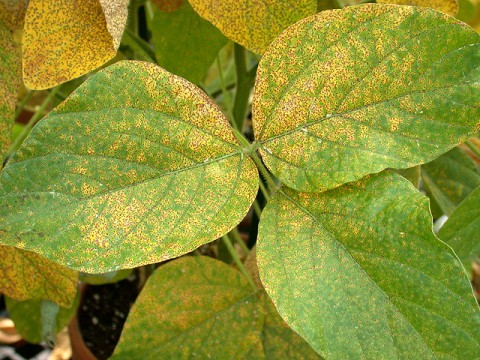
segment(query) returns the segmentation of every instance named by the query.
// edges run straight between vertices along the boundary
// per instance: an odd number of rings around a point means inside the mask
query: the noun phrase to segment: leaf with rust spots
[[[439,238],[446,242],[451,246],[462,262],[465,268],[470,271],[472,267],[472,261],[480,255],[480,186],[473,190],[453,212],[447,221],[440,230],[438,234]]]
[[[451,16],[456,16],[458,12],[459,8],[459,3],[455,0],[378,0],[375,2],[382,4],[409,5],[407,6],[418,6],[430,8],[440,11],[447,14]]]
[[[21,79],[21,51],[18,39],[19,39],[18,29],[21,25],[23,21],[23,12],[25,4],[23,2],[14,0],[0,0],[0,99],[2,99],[0,103],[0,170],[2,165],[10,144],[15,114],[15,107],[17,98],[17,94]]]
[[[35,126],[29,137],[5,168],[0,179],[0,230],[5,234],[0,241],[8,245],[22,244],[24,248],[37,252],[57,263],[88,273],[100,273],[154,263],[180,256],[225,234],[241,221],[253,202],[258,188],[258,172],[253,162],[244,153],[225,117],[214,103],[199,89],[190,83],[150,63],[124,61],[115,64],[96,74],[79,87],[71,96]]]
[[[45,340],[43,337],[42,331],[44,324],[42,320],[42,301],[35,300],[21,301],[19,302],[7,297],[5,302],[9,316],[14,322],[16,329],[23,339],[31,343],[39,343]],[[66,327],[75,314],[80,300],[80,292],[74,297],[72,305],[69,307],[60,307],[55,320],[55,333],[59,332]]]
[[[0,245],[0,292],[10,297],[19,301],[28,300],[49,300],[65,307],[70,307],[77,291],[78,272],[62,267],[34,253],[13,247]]]
[[[294,1],[286,0],[208,0],[188,0],[196,12],[219,28],[225,36],[242,45],[255,53],[262,54],[273,40],[286,28],[297,21],[315,13],[317,6],[317,1],[311,0],[298,0]]]
[[[193,358],[226,360],[231,359],[241,359],[260,337],[263,316],[262,305],[256,294],[244,277],[238,272],[222,262],[206,257],[184,257],[160,267],[151,276],[130,311],[119,342],[111,359],[116,360],[137,358],[146,359],[189,359]]]
[[[227,42],[227,38],[216,28],[210,23],[199,16],[191,7],[187,0],[177,11],[171,13],[166,13],[158,9],[154,9],[153,14],[153,18],[148,18],[149,28],[152,32],[152,41],[158,65],[162,66],[167,70],[192,82],[198,84],[204,77],[208,69],[215,59],[218,52]]]
[[[468,138],[475,132],[480,116],[480,93],[478,64],[480,60],[480,37],[474,30],[455,19],[431,9],[415,7],[375,4],[367,4],[338,10],[325,11],[294,24],[278,37],[261,60],[257,74],[253,106],[253,126],[263,159],[268,168],[287,185],[300,191],[320,192],[389,168],[409,168],[432,160]]]
[[[257,259],[261,280],[283,319],[318,352],[327,358],[340,359],[440,359],[475,359],[480,352],[480,314],[464,269],[450,247],[434,236],[427,198],[421,194],[406,180],[396,173],[383,172],[323,193],[300,193],[288,188],[280,189],[266,206],[261,218],[257,248]]]
[[[64,0],[31,0],[27,9],[23,39],[23,77],[26,86],[32,89],[45,89],[78,77],[100,66],[115,56],[126,23],[128,12],[128,0],[84,0],[80,1]]]
[[[161,11],[166,12],[172,12],[178,10],[182,5],[184,3],[183,0],[151,0],[151,2],[157,6]]]
[[[440,207],[444,214],[450,216],[458,205],[477,187],[480,185],[480,172],[473,160],[459,148],[455,148],[431,162],[422,166],[421,173],[424,187],[428,194]]]

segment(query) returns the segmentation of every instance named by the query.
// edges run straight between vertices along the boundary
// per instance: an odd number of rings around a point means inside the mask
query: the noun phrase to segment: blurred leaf
[[[160,267],[150,277],[129,314],[119,342],[111,359],[189,359],[193,358],[226,360],[242,358],[260,336],[262,321],[262,304],[244,277],[234,269],[219,261],[206,257],[184,257]]]
[[[84,0],[80,1],[62,0],[30,0],[26,15],[23,37],[23,74],[25,85],[32,89],[46,89],[80,76],[98,67],[114,57],[118,48],[128,14],[128,0]]]
[[[454,16],[458,14],[459,8],[459,3],[455,0],[377,0],[376,3],[387,4],[405,5],[412,6],[418,6],[430,8],[440,11],[449,15]]]
[[[268,168],[287,185],[301,191],[319,192],[359,179],[370,173],[376,173],[386,168],[408,168],[432,160],[469,137],[476,129],[480,115],[479,99],[480,95],[478,64],[480,60],[479,34],[453,18],[430,9],[395,5],[366,4],[338,10],[326,11],[294,24],[278,37],[260,62],[253,103],[253,126],[262,156]]]
[[[447,221],[440,230],[438,234],[439,238],[449,244],[458,256],[466,269],[471,270],[471,264],[474,259],[480,255],[480,185],[455,209]]]
[[[458,205],[480,184],[480,172],[471,158],[458,148],[455,148],[431,162],[422,166],[422,177],[424,186],[430,196],[433,197],[442,210],[446,215],[450,216]]]
[[[418,189],[420,186],[421,170],[421,166],[415,166],[410,168],[404,169],[395,170],[395,172],[399,174],[406,179],[412,183],[412,185]]]
[[[211,100],[200,89],[151,63],[123,61],[115,64],[93,76],[77,89],[69,98],[35,126],[29,137],[2,172],[0,180],[0,230],[4,235],[0,241],[7,245],[21,245],[58,263],[88,273],[100,273],[138,266],[177,257],[218,238],[236,226],[248,211],[257,193],[258,173],[252,161],[245,156],[225,117]]]
[[[290,25],[316,12],[317,1],[311,0],[298,0],[294,1],[286,0],[273,0],[268,1],[260,0],[249,0],[248,2],[235,0],[189,0],[194,10],[201,16],[209,21],[222,31],[227,37],[254,52],[259,54],[263,53],[271,42],[285,29]]]
[[[34,253],[13,247],[0,245],[0,291],[6,295],[19,301],[28,300],[50,300],[62,306],[66,307],[70,306],[76,293],[78,276],[76,271],[62,267]]]
[[[36,300],[23,301],[19,302],[7,297],[6,302],[7,310],[11,319],[14,321],[16,329],[26,341],[33,343],[39,343],[45,340],[42,335],[43,322],[42,321],[42,301]],[[68,324],[75,314],[79,303],[80,296],[79,293],[72,299],[73,303],[69,308],[61,307],[55,319],[55,332],[58,333]]]
[[[133,269],[127,269],[123,270],[114,271],[100,274],[93,274],[79,273],[79,280],[84,283],[95,285],[111,284],[122,280],[128,277],[133,273]]]
[[[166,13],[158,9],[154,9],[154,17],[149,23],[149,28],[152,32],[152,40],[158,65],[162,66],[167,70],[192,82],[198,84],[204,77],[208,69],[215,59],[220,49],[227,43],[227,39],[222,35],[220,31],[207,21],[201,18],[191,7],[186,0],[183,5],[177,11],[170,13]]]
[[[157,6],[161,11],[168,12],[172,12],[178,9],[182,6],[183,0],[151,0],[151,2]]]
[[[300,193],[287,188],[279,190],[265,207],[260,224],[257,254],[260,276],[267,292],[274,302],[282,318],[316,350],[328,359],[475,359],[480,352],[480,315],[468,280],[460,263],[450,248],[434,236],[427,200],[407,181],[395,173],[384,172],[324,193]]]

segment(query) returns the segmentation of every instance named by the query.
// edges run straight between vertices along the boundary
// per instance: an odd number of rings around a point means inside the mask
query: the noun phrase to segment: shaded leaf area
[[[300,193],[287,188],[279,191],[266,206],[261,218],[257,248],[258,265],[262,282],[284,320],[322,355],[329,359],[432,359],[477,358],[480,353],[480,315],[465,272],[453,251],[433,235],[427,198],[419,193],[408,181],[394,173],[384,172],[324,193]]]
[[[99,285],[116,283],[128,277],[133,273],[133,269],[126,269],[99,274],[95,274],[79,273],[79,280],[84,283],[95,285]]]
[[[387,4],[405,5],[414,6],[418,6],[431,8],[442,12],[447,14],[451,16],[456,16],[459,10],[459,3],[455,0],[377,0],[376,3]]]
[[[150,63],[124,61],[117,63],[93,76],[35,127],[18,152],[1,173],[0,231],[4,233],[2,242],[38,252],[58,263],[89,273],[101,273],[162,261],[188,252],[227,233],[244,217],[255,197],[258,186],[258,173],[252,161],[244,155],[225,117],[211,100],[200,90],[190,83]]]
[[[152,3],[156,5],[159,9],[165,12],[170,12],[174,11],[178,9],[182,6],[183,2],[183,0],[151,0]]]
[[[196,357],[202,359],[241,359],[248,351],[254,341],[260,337],[263,315],[260,301],[244,277],[226,264],[206,257],[185,257],[169,263],[161,267],[152,274],[131,310],[112,359],[190,359]]]
[[[100,66],[115,56],[126,21],[128,13],[128,0],[88,0],[82,1],[60,0],[31,0],[27,10],[22,41],[23,53],[23,77],[26,86],[32,89],[45,89],[78,77]]]
[[[473,160],[463,151],[459,148],[455,148],[431,162],[422,166],[421,177],[422,175],[423,185],[427,193],[439,206],[445,215],[450,216],[458,205],[477,187],[480,185],[480,172]]]
[[[191,7],[186,0],[183,5],[176,11],[168,13],[158,9],[154,9],[153,18],[149,22],[149,28],[152,32],[152,43],[154,47],[157,63],[165,69],[190,81],[196,84],[200,83],[219,51],[227,42],[227,38],[216,28],[210,23],[199,16]]]
[[[468,0],[458,0],[459,9],[456,17],[461,20],[465,22],[475,21],[478,11],[478,2],[475,0],[474,1]]]
[[[238,271],[219,261],[206,257],[184,257],[160,267],[150,278],[129,314],[120,340],[112,359],[189,359],[193,358],[226,360],[227,359],[320,359],[306,342],[291,330],[282,320],[264,291],[252,289],[246,280]]]
[[[319,192],[388,168],[408,168],[432,160],[470,136],[477,126],[480,109],[477,105],[480,97],[480,88],[478,84],[480,53],[479,35],[468,26],[448,16],[430,9],[394,5],[366,4],[338,10],[325,11],[295,24],[278,37],[264,56],[258,68],[253,105],[253,122],[255,135],[267,167],[287,185],[301,191]]]
[[[1,100],[0,105],[0,169],[7,154],[11,138],[15,113],[15,108],[17,96],[17,92],[20,85],[21,69],[21,51],[19,43],[19,37],[15,35],[15,31],[21,26],[23,19],[22,5],[21,2],[12,2],[4,0],[0,0],[0,96]]]
[[[198,14],[212,23],[226,36],[232,40],[242,45],[255,53],[262,54],[273,40],[285,29],[290,25],[316,12],[317,1],[311,0],[298,0],[293,2],[288,0],[271,0],[267,1],[261,0],[188,0],[193,8]]]
[[[7,297],[6,300],[6,305],[10,318],[14,321],[16,329],[23,339],[32,343],[41,343],[44,339],[46,322],[52,321],[54,325],[53,333],[59,333],[68,324],[75,314],[79,303],[80,296],[79,293],[72,299],[74,300],[70,307],[60,307],[58,313],[54,319],[45,319],[45,313],[42,317],[42,301],[35,300],[21,301],[19,302]]]
[[[77,290],[78,273],[73,270],[65,268],[54,263],[42,257],[35,253],[12,247],[0,245],[0,292],[18,301],[29,300],[49,300],[65,307],[69,307],[73,300]]]
[[[480,254],[480,185],[458,206],[440,230],[438,234],[439,238],[446,242],[451,246],[462,262],[465,268],[470,270],[472,261]]]
[[[409,181],[414,185],[417,189],[420,188],[421,173],[421,166],[415,166],[410,168],[404,169],[395,170],[395,173],[396,172]]]

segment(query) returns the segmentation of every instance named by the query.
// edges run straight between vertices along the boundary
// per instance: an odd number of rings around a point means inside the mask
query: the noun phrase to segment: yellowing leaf
[[[447,14],[451,16],[456,16],[458,12],[459,8],[459,4],[458,4],[457,0],[377,0],[377,3],[386,4],[406,5],[413,6],[419,6],[431,8],[442,12]]]
[[[78,274],[76,271],[62,267],[34,253],[8,246],[0,245],[0,292],[18,301],[29,300],[50,300],[62,306],[67,307],[71,305],[76,293]]]
[[[175,258],[225,234],[241,221],[253,202],[258,188],[258,173],[253,162],[245,155],[227,120],[215,104],[197,87],[151,63],[123,61],[115,64],[92,76],[33,129],[30,136],[3,170],[0,180],[0,231],[5,234],[0,240],[7,245],[17,245],[39,253],[56,262],[89,273],[102,273]]]
[[[126,21],[128,0],[86,0],[82,1],[60,0],[31,0],[27,10],[23,38],[23,75],[26,86],[33,89],[46,89],[80,76],[98,67],[115,56]]]
[[[270,43],[286,28],[299,20],[315,13],[317,6],[317,1],[309,0],[296,0],[296,1],[284,0],[189,0],[194,10],[221,30],[227,37],[240,44],[252,51],[260,54],[264,52]]]
[[[387,168],[409,168],[432,160],[475,133],[480,115],[480,73],[477,68],[480,61],[480,37],[474,30],[454,18],[428,8],[375,4],[366,4],[338,10],[325,11],[294,24],[275,40],[259,64],[254,94],[253,113],[254,132],[267,167],[287,185],[301,191],[317,192],[332,188]]]
[[[141,359],[216,359],[220,360],[241,359],[260,337],[263,316],[262,305],[255,292],[240,273],[223,263],[206,257],[184,257],[160,267],[150,277],[129,314],[119,342],[111,359],[115,360],[136,358]]]
[[[26,9],[28,4],[28,0],[0,0],[0,21],[7,27],[11,29],[21,29],[23,26]]]
[[[151,0],[152,3],[156,5],[159,9],[165,12],[171,12],[175,11],[181,7],[183,3],[183,0]]]
[[[261,280],[283,319],[319,353],[329,359],[476,359],[480,353],[480,313],[465,272],[451,248],[436,238],[432,231],[432,222],[427,199],[398,174],[383,172],[332,190],[321,193],[300,193],[288,188],[280,189],[265,207],[260,224],[257,248],[257,257]]]

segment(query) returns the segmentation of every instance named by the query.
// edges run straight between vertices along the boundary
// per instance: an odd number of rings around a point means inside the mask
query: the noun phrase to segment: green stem
[[[11,143],[9,150],[9,154],[13,154],[18,148],[27,136],[33,127],[44,115],[46,109],[56,95],[59,90],[60,86],[56,86],[58,87],[53,88],[43,102],[36,111],[17,138]]]
[[[237,227],[233,228],[230,233],[234,240],[240,247],[246,256],[247,255],[248,255],[250,251],[250,250],[242,239]]]
[[[234,104],[233,111],[234,120],[237,125],[236,127],[242,132],[251,89],[253,86],[253,80],[249,77],[248,77],[246,65],[246,53],[244,48],[240,44],[234,43],[234,54],[236,73],[237,87]]]
[[[28,90],[27,94],[25,96],[22,100],[18,107],[17,107],[15,115],[15,118],[16,120],[32,97],[34,93],[32,90]]]
[[[217,56],[216,61],[219,74],[220,81],[222,93],[223,95],[226,108],[229,119],[235,129],[238,131],[238,128],[233,115],[232,108],[232,101],[230,95],[230,94],[227,90],[223,73],[223,71],[220,59],[218,55]]]
[[[240,271],[246,278],[249,283],[256,293],[258,289],[256,285],[249,274],[234,248],[230,239],[227,235],[223,235],[222,238],[230,254],[236,265]]]
[[[260,206],[260,205],[256,199],[253,204],[254,211],[256,215],[260,218],[262,211],[261,207]]]
[[[480,158],[480,149],[474,144],[470,141],[468,139],[465,143],[476,156]]]
[[[129,12],[130,18],[129,16],[128,27],[127,27],[133,34],[138,34],[138,8],[139,6],[137,2],[133,1],[130,6]]]
[[[260,172],[265,179],[270,190],[270,192],[274,192],[276,190],[277,186],[274,181],[271,175],[257,154],[255,150],[249,154],[255,163]],[[260,188],[266,199],[268,201],[270,197],[270,195],[267,189],[262,189],[262,185],[261,183]]]
[[[124,36],[122,38],[122,44],[127,46],[131,48],[137,55],[139,60],[147,61],[148,62],[157,63],[157,61],[154,53],[147,42],[146,42],[130,30],[131,29],[126,28],[124,32]]]

